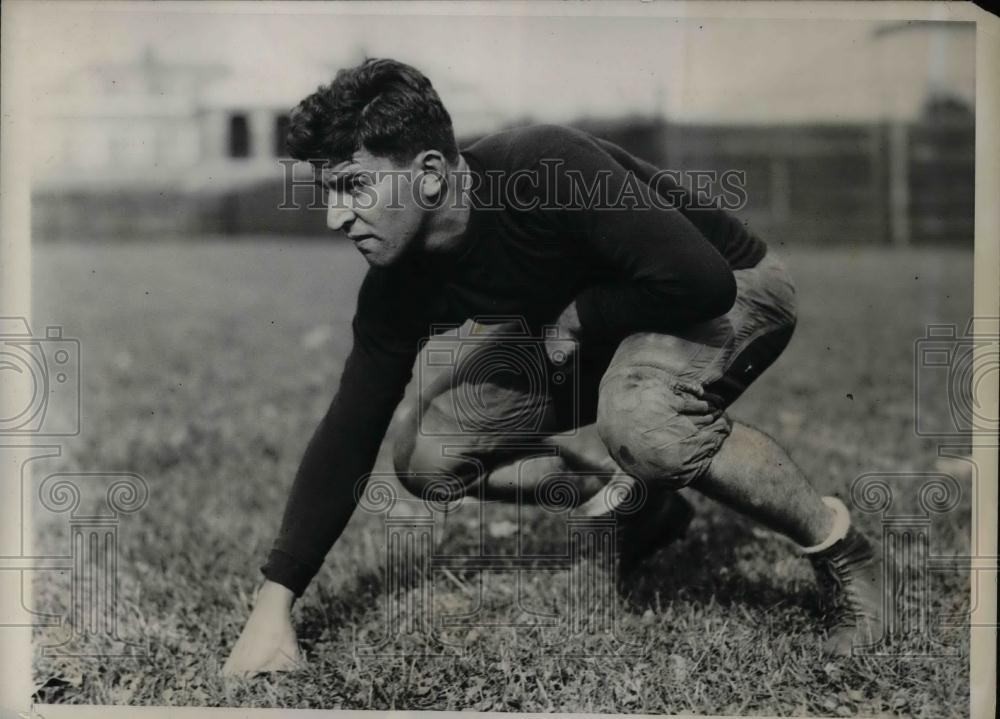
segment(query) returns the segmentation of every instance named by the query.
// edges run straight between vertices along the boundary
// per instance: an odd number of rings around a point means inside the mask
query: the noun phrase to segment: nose
[[[327,219],[327,226],[334,231],[349,230],[349,224],[354,221],[355,216],[353,212],[349,207],[339,206],[332,204],[328,206]]]

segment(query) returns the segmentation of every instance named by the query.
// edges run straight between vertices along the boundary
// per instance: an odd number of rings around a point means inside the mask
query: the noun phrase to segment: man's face
[[[382,267],[394,264],[419,242],[425,211],[414,196],[414,171],[413,167],[395,165],[389,158],[375,156],[364,149],[357,151],[351,159],[323,168],[321,181],[326,191],[327,224],[330,229],[342,232],[351,239],[370,265]]]

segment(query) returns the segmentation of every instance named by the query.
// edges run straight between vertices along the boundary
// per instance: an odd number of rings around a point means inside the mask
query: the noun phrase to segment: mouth
[[[372,235],[363,235],[365,236],[348,237],[361,252],[369,252],[375,249],[378,241]]]

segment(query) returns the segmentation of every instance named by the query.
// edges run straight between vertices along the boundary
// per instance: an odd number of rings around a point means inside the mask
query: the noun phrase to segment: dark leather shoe
[[[694,515],[694,508],[684,497],[672,490],[664,490],[647,499],[644,506],[633,514],[618,516],[617,550],[618,558],[617,585],[619,593],[625,596],[629,594],[644,562],[650,558],[659,550],[684,537]]]
[[[819,584],[821,605],[829,623],[824,649],[826,653],[847,657],[852,655],[855,647],[874,644],[882,640],[884,621],[884,566],[881,547],[852,526],[845,537],[827,549],[809,556]]]

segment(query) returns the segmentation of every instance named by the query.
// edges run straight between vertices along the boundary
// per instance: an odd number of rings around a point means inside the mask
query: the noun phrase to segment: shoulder
[[[579,129],[557,124],[535,124],[509,130],[502,134],[516,142],[546,146],[555,146],[565,143],[593,143],[594,139],[591,135]]]
[[[600,147],[592,136],[585,132],[577,129],[555,124],[535,124],[501,131],[481,138],[463,151],[474,157],[486,168],[520,169],[536,165],[540,160],[548,158],[562,158],[586,150],[600,151]]]

